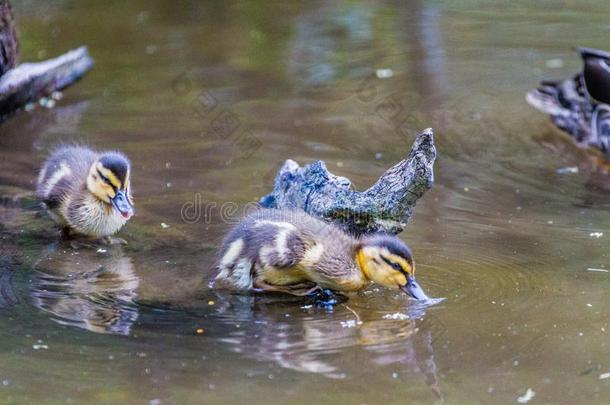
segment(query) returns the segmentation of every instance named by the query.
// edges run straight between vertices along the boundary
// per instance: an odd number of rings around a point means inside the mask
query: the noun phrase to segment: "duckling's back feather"
[[[42,167],[38,180],[37,189],[37,194],[39,198],[49,206],[56,204],[72,191],[85,187],[86,178],[90,167],[97,158],[98,155],[89,148],[78,146],[67,146],[58,148],[51,154]]]
[[[352,290],[361,288],[366,281],[355,263],[355,254],[358,241],[338,228],[300,211],[286,210],[261,209],[247,216],[236,226],[230,232],[223,243],[216,267],[218,271],[214,281],[214,286],[240,290],[253,288],[257,279],[272,285],[286,286],[306,282],[312,282],[321,286],[341,290]]]

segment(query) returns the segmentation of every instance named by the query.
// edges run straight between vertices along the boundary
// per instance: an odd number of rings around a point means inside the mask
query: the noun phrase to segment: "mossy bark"
[[[310,214],[334,222],[346,230],[355,234],[359,234],[382,231],[396,234],[402,231],[411,218],[416,202],[434,183],[433,167],[436,155],[432,129],[428,128],[418,134],[410,152],[407,157],[386,171],[372,187],[362,192],[354,191],[349,179],[337,176],[328,171],[324,162],[318,161],[301,168],[294,160],[287,160],[276,176],[272,192],[259,201],[264,208],[278,208],[301,209]]]

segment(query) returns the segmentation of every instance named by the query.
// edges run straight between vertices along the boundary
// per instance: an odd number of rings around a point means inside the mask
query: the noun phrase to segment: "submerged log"
[[[0,78],[0,121],[16,110],[43,97],[50,96],[53,92],[62,90],[82,77],[94,64],[85,46],[80,48],[70,51],[56,58],[37,63],[24,63],[9,71]]]
[[[354,191],[350,179],[334,175],[328,171],[324,162],[318,161],[303,167],[292,160],[287,160],[281,168],[275,179],[272,192],[259,201],[264,208],[286,208],[301,209],[312,215],[333,221],[346,230],[358,234],[381,231],[396,234],[402,231],[411,218],[417,201],[434,183],[433,169],[436,153],[433,137],[433,132],[431,128],[419,132],[408,156],[385,172],[372,187],[363,192]]]
[[[86,47],[81,47],[66,53],[56,58],[37,63],[25,63],[17,66],[18,42],[13,22],[13,18],[9,0],[0,0],[0,123],[17,110],[27,104],[48,96],[67,87],[82,77],[93,65],[93,61]]]

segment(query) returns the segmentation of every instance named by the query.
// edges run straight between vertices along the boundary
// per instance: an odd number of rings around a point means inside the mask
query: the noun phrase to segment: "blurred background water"
[[[610,394],[608,335],[610,328],[608,239],[610,235],[610,180],[594,153],[581,150],[524,101],[524,94],[543,78],[566,78],[581,67],[574,46],[607,47],[609,5],[604,1],[419,1],[206,2],[132,1],[14,1],[23,62],[49,58],[86,43],[97,65],[52,108],[22,113],[0,126],[0,402],[263,403],[285,401],[293,403],[480,403],[525,401],[528,389],[535,393],[531,403],[605,403]],[[439,151],[435,185],[419,203],[413,223],[401,235],[415,252],[419,280],[429,294],[448,298],[442,304],[418,313],[400,292],[371,287],[329,313],[278,297],[231,296],[208,290],[207,283],[216,248],[230,225],[221,216],[239,216],[241,207],[269,192],[276,171],[287,157],[305,164],[323,158],[333,173],[349,177],[360,190],[368,187],[391,165],[405,156],[418,130],[433,126]],[[31,195],[39,163],[55,144],[75,141],[124,151],[132,159],[137,215],[121,234],[130,245],[99,250],[73,250],[59,243],[51,221],[37,209]],[[557,174],[564,167],[578,167],[578,173]]]

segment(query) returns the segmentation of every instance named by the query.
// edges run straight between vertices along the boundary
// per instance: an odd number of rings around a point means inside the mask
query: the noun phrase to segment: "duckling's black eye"
[[[108,178],[104,177],[102,177],[102,181],[103,180],[105,184],[109,185],[112,189],[115,189],[114,185],[111,182]]]
[[[103,175],[99,171],[98,169],[98,174],[102,180],[102,181],[111,186],[113,186],[109,179]]]
[[[380,256],[384,262],[390,266],[395,270],[402,272],[403,272],[403,268],[402,267],[399,263],[393,262],[384,256],[382,255]]]

